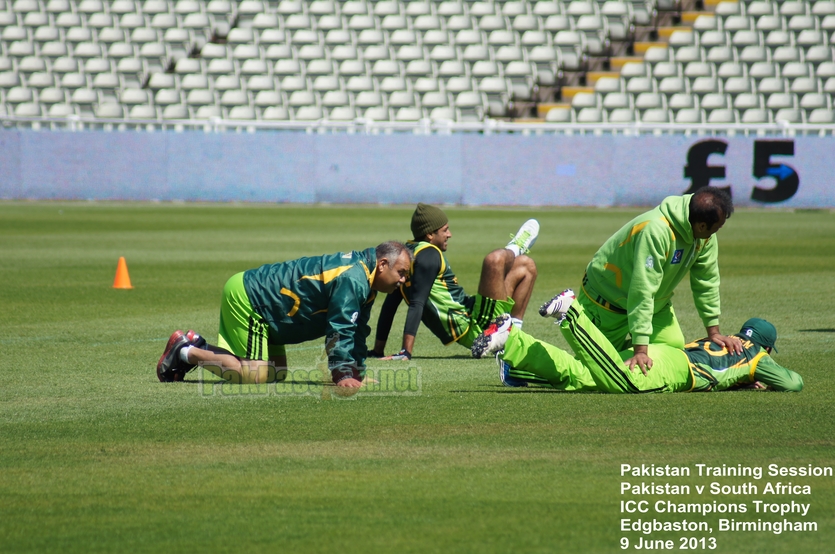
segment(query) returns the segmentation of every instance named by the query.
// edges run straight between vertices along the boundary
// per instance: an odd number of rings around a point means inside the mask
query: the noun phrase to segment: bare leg
[[[478,293],[482,296],[498,300],[504,300],[511,296],[507,290],[505,282],[508,274],[513,266],[516,256],[509,250],[503,248],[492,251],[484,258],[480,278],[478,289]]]
[[[523,255],[516,258],[512,268],[505,280],[505,286],[515,303],[511,312],[511,316],[518,319],[522,319],[526,311],[533,289],[537,276],[537,270],[533,259]]]
[[[273,382],[286,378],[286,356],[279,356],[269,362],[257,360],[240,359],[229,352],[218,347],[209,345],[208,349],[193,348],[189,351],[188,360],[191,364],[200,364],[206,369],[219,377],[236,384],[259,384]]]
[[[509,249],[498,249],[488,254],[484,259],[478,291],[480,295],[498,300],[513,298],[515,304],[510,316],[520,319],[524,316],[533,288],[537,275],[536,265],[530,257],[524,255],[516,257]]]

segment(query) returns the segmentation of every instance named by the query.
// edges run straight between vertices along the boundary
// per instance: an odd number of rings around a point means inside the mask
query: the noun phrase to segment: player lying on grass
[[[199,364],[225,379],[238,383],[264,383],[284,379],[287,364],[284,346],[326,337],[326,349],[333,382],[341,387],[360,387],[365,370],[366,340],[370,333],[369,316],[377,292],[391,293],[406,280],[412,259],[411,252],[402,243],[391,241],[372,248],[269,264],[234,275],[224,286],[220,317],[218,346],[207,345],[204,339],[191,330],[186,334],[178,330],[172,334],[156,369],[160,382],[181,381],[186,373]]]
[[[448,241],[452,236],[446,214],[437,207],[419,203],[412,217],[411,226],[414,239],[405,245],[414,252],[414,261],[409,279],[399,290],[386,298],[378,321],[375,346],[372,355],[382,357],[395,314],[402,300],[406,300],[408,307],[401,351],[388,359],[411,359],[418,328],[421,321],[446,345],[456,342],[469,349],[474,338],[499,314],[509,313],[519,328],[528,304],[537,275],[534,261],[526,255],[535,242],[539,231],[539,223],[533,219],[526,221],[506,247],[492,251],[484,258],[476,296],[468,296],[460,285],[445,256]],[[502,380],[510,386],[514,386],[512,381]]]
[[[596,391],[616,394],[658,392],[697,392],[718,391],[747,386],[797,392],[804,386],[800,375],[777,364],[771,357],[777,336],[775,327],[764,319],[750,318],[736,336],[742,344],[742,353],[737,353],[706,338],[688,344],[682,349],[663,344],[649,344],[648,351],[655,364],[645,373],[634,368],[630,370],[626,361],[634,355],[632,349],[618,352],[587,316],[581,304],[575,301],[574,293],[567,289],[540,308],[540,315],[556,318],[564,337],[574,351],[575,357],[559,348],[536,339],[516,328],[507,316],[499,316],[473,343],[472,354],[477,358],[493,354],[515,367],[532,373],[557,389],[575,391]]]

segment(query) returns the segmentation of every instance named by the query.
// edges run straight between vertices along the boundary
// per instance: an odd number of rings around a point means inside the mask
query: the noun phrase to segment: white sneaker
[[[492,321],[488,327],[474,340],[471,349],[472,356],[475,358],[481,358],[486,354],[495,354],[503,349],[508,337],[512,322],[509,314],[502,314]]]
[[[511,237],[511,241],[508,243],[507,247],[515,246],[519,251],[519,255],[528,253],[536,241],[537,239],[540,228],[538,221],[534,219],[528,219],[520,228],[516,234]]]
[[[544,317],[552,317],[557,319],[556,323],[562,322],[565,318],[567,312],[576,298],[575,294],[572,289],[566,289],[541,306],[539,310],[540,315]]]

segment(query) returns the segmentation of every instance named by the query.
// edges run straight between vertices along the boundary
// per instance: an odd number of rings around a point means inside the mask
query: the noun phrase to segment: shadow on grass
[[[572,392],[555,389],[543,387],[510,388],[499,385],[497,386],[493,386],[487,390],[476,390],[458,389],[448,391],[451,393],[487,393],[510,394],[570,394]]]
[[[189,380],[178,381],[184,383],[198,384],[202,383],[206,385],[223,384],[233,384],[228,381],[220,379],[214,380],[208,380],[193,379]],[[263,383],[265,384],[284,383],[293,385],[322,386],[322,381],[307,381],[282,381],[267,383]],[[325,383],[326,387],[332,383]]]
[[[423,359],[428,360],[434,360],[439,359],[443,360],[448,359],[475,359],[471,355],[463,354],[458,355],[444,356],[413,356],[412,360],[419,360]]]

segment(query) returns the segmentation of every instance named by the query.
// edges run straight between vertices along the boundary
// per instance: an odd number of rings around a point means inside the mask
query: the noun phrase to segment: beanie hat
[[[422,239],[428,234],[434,233],[448,223],[448,219],[445,213],[441,209],[427,204],[419,203],[412,217],[411,224],[411,230],[416,241]]]
[[[757,318],[752,318],[745,322],[739,334],[746,336],[755,343],[761,346],[773,348],[776,353],[777,351],[775,344],[777,337],[776,329],[773,324],[763,319]]]

